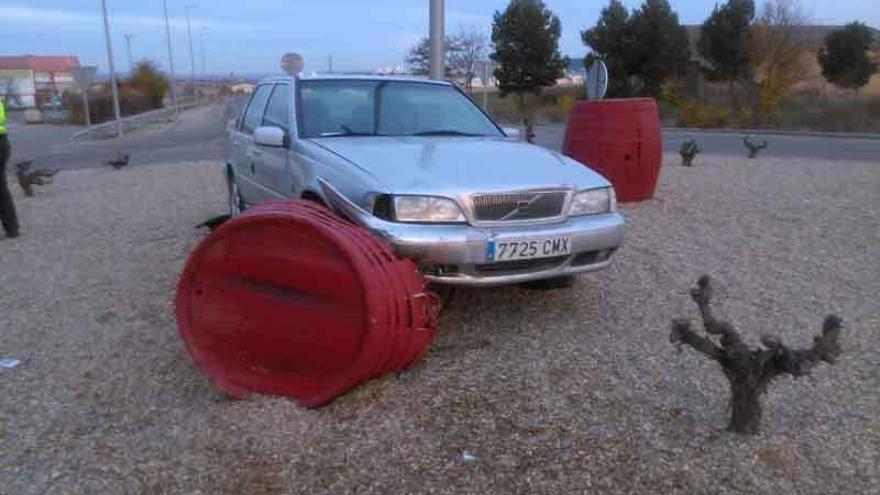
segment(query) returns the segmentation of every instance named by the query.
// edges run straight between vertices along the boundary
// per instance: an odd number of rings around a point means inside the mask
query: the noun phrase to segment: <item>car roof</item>
[[[449,86],[452,82],[441,80],[433,80],[418,76],[406,76],[396,75],[392,76],[378,75],[362,75],[340,74],[314,74],[310,75],[304,75],[295,77],[291,76],[283,76],[271,77],[260,80],[258,84],[264,84],[282,82],[292,82],[296,80],[307,81],[334,81],[338,80],[361,81],[385,81],[408,82],[415,82]]]

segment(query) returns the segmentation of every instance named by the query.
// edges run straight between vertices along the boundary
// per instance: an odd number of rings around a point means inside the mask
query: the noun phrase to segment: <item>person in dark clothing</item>
[[[8,185],[6,171],[6,165],[11,153],[10,146],[6,131],[6,125],[5,108],[2,100],[0,100],[0,220],[8,238],[14,238],[19,236],[19,226],[15,209],[11,194]]]

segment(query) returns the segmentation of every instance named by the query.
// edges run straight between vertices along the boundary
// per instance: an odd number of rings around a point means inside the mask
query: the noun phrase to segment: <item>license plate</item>
[[[508,240],[501,241],[491,240],[487,242],[486,257],[487,262],[496,262],[529,259],[535,259],[567,255],[571,253],[571,238],[567,236],[557,237]]]

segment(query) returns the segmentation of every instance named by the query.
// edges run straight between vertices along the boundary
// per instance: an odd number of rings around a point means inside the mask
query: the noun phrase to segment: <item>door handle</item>
[[[251,174],[255,174],[255,164],[252,162],[250,162],[250,170]]]

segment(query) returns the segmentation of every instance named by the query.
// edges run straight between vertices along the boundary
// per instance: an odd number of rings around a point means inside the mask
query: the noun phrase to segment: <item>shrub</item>
[[[163,107],[163,99],[170,86],[168,79],[156,68],[155,64],[149,61],[141,61],[136,67],[132,77],[119,84],[120,111],[123,116],[133,115]],[[89,92],[89,108],[92,125],[108,121],[115,118],[109,83],[98,86],[93,86]],[[81,94],[65,92],[63,96],[64,104],[70,108],[70,123],[85,124]]]
[[[728,106],[715,104],[697,100],[686,100],[679,106],[678,113],[677,125],[683,127],[726,127],[732,124],[734,120],[731,114],[731,110]]]

